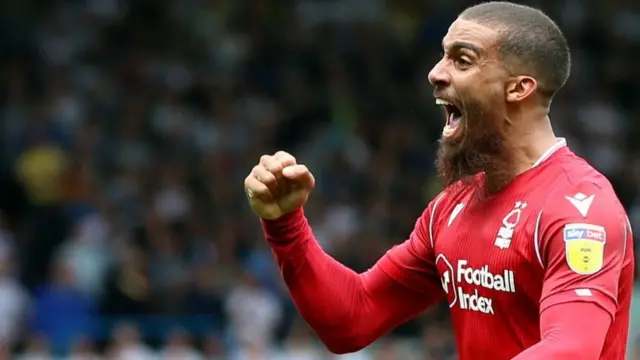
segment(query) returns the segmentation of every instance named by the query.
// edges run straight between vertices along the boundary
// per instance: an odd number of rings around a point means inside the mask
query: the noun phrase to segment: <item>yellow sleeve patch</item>
[[[580,275],[588,275],[596,273],[602,269],[604,261],[604,246],[606,242],[606,231],[604,227],[591,224],[575,223],[565,225],[563,233],[566,251],[566,258],[569,268]]]

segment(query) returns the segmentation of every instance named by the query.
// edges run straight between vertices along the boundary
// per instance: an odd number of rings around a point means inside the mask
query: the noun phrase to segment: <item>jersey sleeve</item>
[[[551,306],[561,303],[578,301],[595,303],[604,309],[613,317],[616,311],[619,280],[627,247],[628,223],[622,207],[619,203],[612,189],[603,189],[593,183],[582,183],[573,186],[564,192],[552,195],[543,209],[536,227],[538,246],[537,256],[545,270],[540,305],[540,312]]]
[[[413,290],[433,296],[443,296],[444,294],[436,265],[432,239],[436,213],[436,208],[443,197],[442,193],[434,199],[416,222],[414,229],[407,240],[401,244],[393,247],[385,254],[379,262],[381,269],[394,280]]]

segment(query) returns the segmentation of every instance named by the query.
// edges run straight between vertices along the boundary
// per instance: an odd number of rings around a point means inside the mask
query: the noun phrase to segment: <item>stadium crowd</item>
[[[434,103],[426,75],[440,55],[440,40],[453,18],[472,1],[290,0],[276,2],[243,0],[94,0],[48,1],[24,0],[0,4],[1,139],[0,232],[0,335],[4,357],[27,360],[68,359],[251,359],[300,360],[331,359],[296,315],[242,191],[242,181],[261,153],[288,149],[309,165],[319,181],[307,211],[323,247],[354,270],[365,271],[388,247],[403,240],[438,186],[433,177],[433,154],[444,121]],[[640,85],[640,67],[636,66],[640,41],[640,16],[631,0],[585,3],[579,0],[527,1],[546,10],[562,27],[572,46],[573,74],[567,87],[553,104],[552,118],[560,136],[611,179],[636,228],[640,229]],[[445,305],[432,310],[360,353],[335,357],[342,359],[455,360],[455,350]],[[640,343],[640,289],[634,307],[631,344]],[[640,359],[640,354],[630,350],[629,359]]]

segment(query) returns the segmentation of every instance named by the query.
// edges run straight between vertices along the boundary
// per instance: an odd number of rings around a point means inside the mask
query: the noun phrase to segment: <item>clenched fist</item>
[[[245,180],[245,189],[251,208],[255,214],[264,219],[273,220],[302,207],[306,202],[315,184],[314,177],[305,165],[298,164],[293,156],[283,151],[279,151],[273,155],[262,155],[259,164],[255,166]]]

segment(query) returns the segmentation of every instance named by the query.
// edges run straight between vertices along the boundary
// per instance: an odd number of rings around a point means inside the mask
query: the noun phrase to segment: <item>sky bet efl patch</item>
[[[578,274],[587,275],[598,272],[603,267],[604,251],[604,246],[606,242],[606,232],[604,227],[591,224],[575,223],[565,225],[563,232],[566,250],[566,257],[569,267]]]

